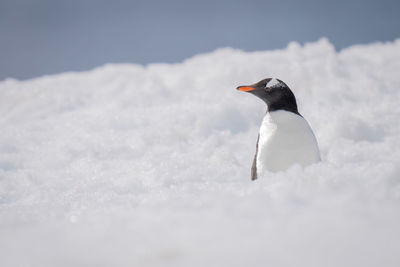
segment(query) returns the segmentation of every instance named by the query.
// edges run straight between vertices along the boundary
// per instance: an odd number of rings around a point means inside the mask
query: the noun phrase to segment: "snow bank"
[[[393,42],[356,46],[337,52],[325,38],[317,42],[303,45],[292,43],[284,50],[266,51],[248,53],[228,48],[193,57],[180,64],[124,65],[107,65],[88,72],[59,74],[27,81],[5,80],[0,85],[0,256],[2,266],[318,266],[400,266],[400,74],[400,39]],[[258,130],[265,108],[263,103],[249,94],[237,93],[236,86],[255,82],[267,77],[278,77],[287,83],[296,94],[300,111],[312,126],[320,145],[322,162],[304,169],[296,166],[283,173],[269,174],[255,182],[250,182],[250,170]]]

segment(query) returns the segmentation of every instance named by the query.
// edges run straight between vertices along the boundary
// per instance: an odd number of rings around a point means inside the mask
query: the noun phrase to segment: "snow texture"
[[[400,66],[400,39],[393,42],[354,46],[337,53],[326,38],[303,46],[293,42],[284,50],[248,52],[227,48],[196,56],[178,64],[124,65],[107,65],[87,72],[58,74],[25,81],[8,79],[0,83],[0,266],[289,266],[377,266],[400,267]],[[250,169],[259,127],[265,111],[264,103],[253,96],[234,90],[238,85],[256,82],[266,77],[279,77],[295,92],[300,112],[312,126],[320,146],[322,162],[303,168],[296,165],[284,172],[267,173],[255,182],[250,182]]]

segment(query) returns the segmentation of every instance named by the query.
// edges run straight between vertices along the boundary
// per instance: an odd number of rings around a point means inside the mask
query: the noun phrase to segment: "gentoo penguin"
[[[307,122],[298,111],[295,96],[288,86],[281,80],[274,78],[268,78],[248,86],[238,86],[237,90],[248,92],[258,97],[267,104],[267,111],[262,122],[257,140],[256,151],[253,162],[251,173],[251,179],[255,180],[258,176],[262,176],[266,170],[273,172],[282,171],[297,163],[304,166],[320,161],[320,155],[317,142],[312,130]]]

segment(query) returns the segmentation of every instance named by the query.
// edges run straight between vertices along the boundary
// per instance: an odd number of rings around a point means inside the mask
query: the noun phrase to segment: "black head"
[[[255,95],[261,99],[267,104],[269,112],[280,110],[286,110],[294,113],[300,115],[298,111],[295,97],[293,93],[287,85],[282,81],[278,79],[272,78],[267,78],[256,83],[252,85],[246,86],[241,86],[237,87],[237,90],[248,92]]]

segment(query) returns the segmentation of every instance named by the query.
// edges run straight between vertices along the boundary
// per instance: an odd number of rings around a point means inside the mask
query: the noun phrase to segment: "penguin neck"
[[[280,109],[280,110],[273,111],[271,112],[267,111],[263,119],[261,126],[261,128],[266,127],[269,129],[273,129],[275,130],[282,127],[285,129],[289,129],[294,126],[295,126],[296,122],[300,120],[304,120],[304,118],[300,115],[296,113]],[[270,131],[268,132],[272,132],[274,131]]]
[[[287,103],[277,102],[279,103],[268,104],[267,102],[267,113],[269,112],[273,112],[282,110],[286,111],[291,112],[300,116],[302,116],[298,111],[297,105],[296,102],[292,103]]]

